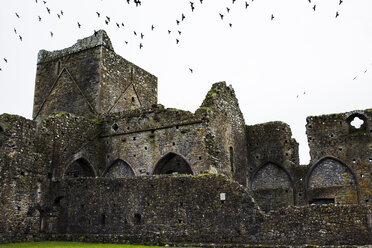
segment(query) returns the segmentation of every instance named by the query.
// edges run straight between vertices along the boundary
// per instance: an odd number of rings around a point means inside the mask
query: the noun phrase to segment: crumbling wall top
[[[97,31],[91,36],[81,39],[77,40],[77,42],[72,46],[71,47],[60,50],[52,51],[40,50],[38,54],[38,58],[37,63],[42,63],[50,61],[67,55],[98,46],[104,46],[110,50],[114,50],[111,42],[108,36],[104,30],[101,30]]]

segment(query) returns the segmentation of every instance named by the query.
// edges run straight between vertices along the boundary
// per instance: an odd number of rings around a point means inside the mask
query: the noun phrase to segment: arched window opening
[[[124,161],[119,159],[120,160],[117,160],[110,166],[105,174],[105,177],[110,178],[118,178],[133,177],[135,176],[134,172],[130,166],[125,162]]]
[[[173,153],[169,153],[161,159],[156,165],[153,173],[154,175],[159,174],[171,174],[175,173],[184,174],[193,174],[192,170],[190,166],[185,159],[178,155]]]
[[[254,197],[259,206],[265,211],[276,209],[289,206],[294,204],[294,197],[293,186],[290,178],[286,171],[279,166],[275,164],[271,163],[267,163],[260,168],[254,175],[252,179],[251,185],[251,189]]]
[[[354,175],[348,167],[338,160],[329,157],[324,159],[323,159],[313,166],[310,170],[307,187],[307,196],[309,204],[330,204],[334,203],[341,204],[357,204],[358,200],[357,183]]]
[[[87,160],[81,158],[71,163],[73,164],[69,165],[64,175],[64,178],[70,178],[89,177],[94,177],[95,175],[93,169]]]
[[[367,118],[363,115],[358,113],[355,113],[348,117],[346,120],[349,126],[349,133],[357,133],[366,132],[368,128]]]

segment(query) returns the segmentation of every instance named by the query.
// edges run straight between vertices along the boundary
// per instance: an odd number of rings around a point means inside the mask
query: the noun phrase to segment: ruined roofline
[[[110,40],[108,36],[104,30],[100,30],[96,32],[91,36],[81,39],[77,40],[75,44],[70,47],[61,50],[49,51],[44,50],[40,50],[38,54],[37,64],[43,63],[57,59],[64,56],[82,51],[100,46],[103,46],[112,51],[114,51],[114,49]]]

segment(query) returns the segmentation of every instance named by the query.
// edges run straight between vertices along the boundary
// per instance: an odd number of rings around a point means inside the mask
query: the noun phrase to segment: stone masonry
[[[175,109],[168,109],[157,103],[157,78],[116,54],[106,33],[98,30],[93,36],[82,39],[70,48],[51,52],[43,50],[39,52],[36,76],[33,121],[19,116],[4,114],[0,116],[0,243],[43,240],[67,240],[95,242],[194,245],[300,245],[372,245],[372,109],[352,111],[346,113],[308,117],[306,127],[310,149],[311,161],[306,165],[299,165],[298,144],[292,137],[290,126],[281,122],[271,122],[250,126],[246,125],[233,89],[222,82],[214,84],[196,113]]]

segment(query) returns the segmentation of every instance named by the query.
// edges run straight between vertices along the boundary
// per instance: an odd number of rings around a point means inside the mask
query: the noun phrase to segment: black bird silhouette
[[[17,34],[17,32],[15,28],[14,29],[15,34]]]
[[[245,8],[247,9],[249,5],[246,1],[245,4]]]
[[[366,70],[363,72],[366,73],[368,71]]]
[[[20,17],[17,12],[14,14],[18,17],[16,18],[20,18]]]
[[[190,1],[191,9],[193,12],[195,8],[194,7],[194,3]]]
[[[178,38],[177,40],[176,38],[176,44],[180,43],[179,42]]]
[[[108,26],[109,23],[108,20],[105,20],[105,22]]]
[[[19,36],[20,41],[24,40],[23,39],[21,35],[19,35]]]
[[[224,16],[224,15],[220,13],[219,14],[222,21]]]
[[[358,77],[354,77],[353,80],[354,80]]]
[[[41,22],[41,18],[42,17],[38,16],[39,20],[39,22]]]
[[[125,44],[128,44],[128,41],[125,41]]]
[[[176,20],[177,25],[179,25],[180,21],[178,20]]]
[[[137,34],[134,30],[134,35],[138,36],[137,35]]]
[[[106,18],[110,23],[110,17],[106,16]]]
[[[0,71],[2,71],[2,68],[0,68]]]
[[[168,30],[168,34],[172,33],[171,32],[171,30]]]
[[[7,63],[8,63],[8,60],[5,58],[2,59]]]
[[[141,39],[145,38],[144,37],[143,33],[139,34],[141,35]]]
[[[336,19],[339,15],[338,11],[337,10],[335,17]]]
[[[61,10],[60,12],[62,16],[64,14],[65,13]]]
[[[181,17],[182,21],[185,19],[185,16],[182,12],[182,19]]]
[[[50,10],[47,6],[46,8],[48,13],[50,14]]]
[[[272,13],[271,18],[272,21],[274,19],[274,15]]]
[[[45,4],[48,2],[44,1],[42,2]]]
[[[116,23],[116,25],[119,29],[120,28],[120,24],[118,23]]]
[[[77,24],[80,29],[81,27],[81,25],[78,21]]]
[[[343,2],[344,1],[340,0],[339,4],[340,6]]]
[[[53,37],[53,32],[50,32],[51,37]]]
[[[193,73],[193,69],[189,68],[190,72]]]
[[[181,35],[181,31],[178,30],[179,35]]]
[[[232,27],[232,23],[229,23],[229,26]]]
[[[127,0],[128,5],[130,2],[130,0]]]
[[[203,2],[203,0],[200,0],[201,5]]]
[[[121,23],[121,26],[124,27],[125,26],[124,23]]]
[[[39,0],[35,0],[37,4],[38,1]]]
[[[236,0],[232,0],[233,5],[234,4]]]
[[[57,16],[60,20],[60,15],[58,14],[57,15]]]
[[[309,1],[310,4],[311,2],[311,0],[307,0]]]
[[[98,12],[96,12],[96,13],[99,19],[100,16],[100,13]]]
[[[229,13],[230,10],[227,6],[226,8],[228,13]]]
[[[134,2],[136,5],[137,8],[139,4],[140,5],[141,5],[141,1],[139,0],[134,0]]]
[[[153,29],[155,28],[152,24],[151,29],[151,30],[155,30]]]
[[[140,43],[140,50],[143,46],[142,43]]]
[[[316,5],[314,5],[313,8],[314,11],[316,11]]]

